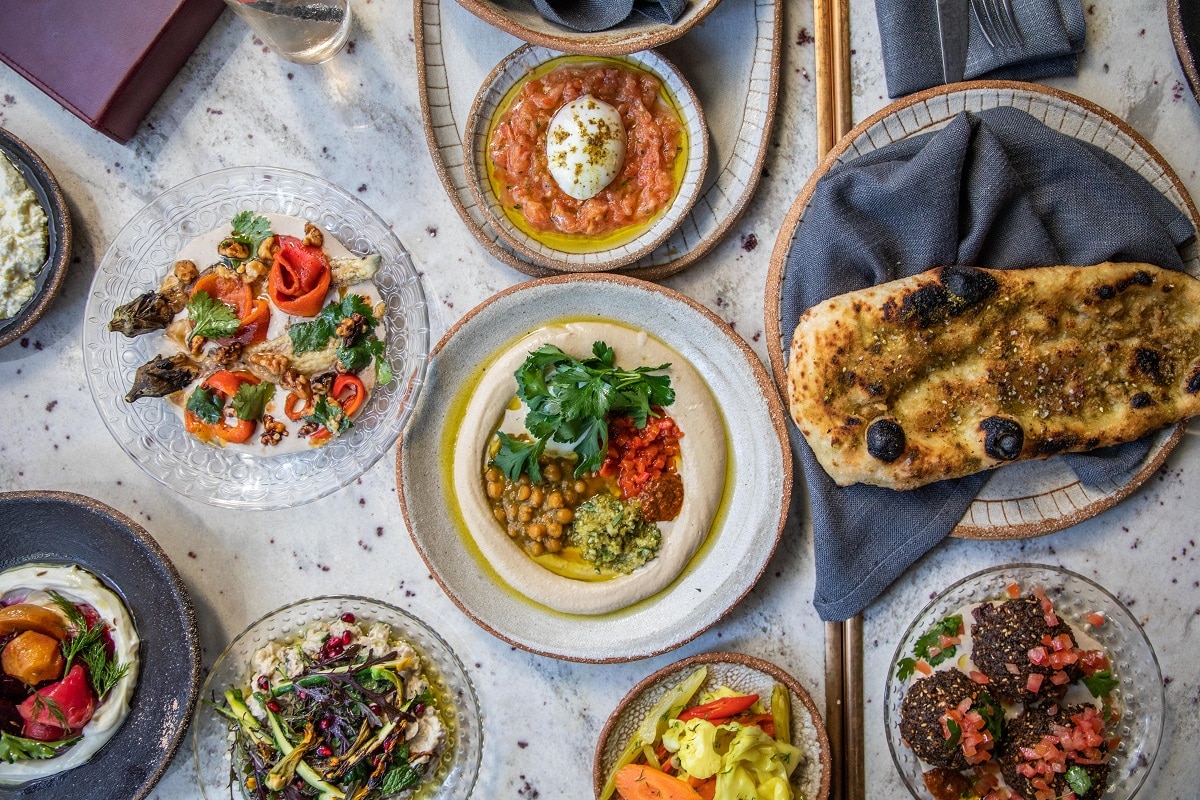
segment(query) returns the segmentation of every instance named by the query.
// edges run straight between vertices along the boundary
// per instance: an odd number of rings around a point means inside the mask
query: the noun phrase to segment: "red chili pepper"
[[[711,721],[732,717],[745,711],[758,700],[758,694],[751,694],[742,696],[720,698],[709,703],[687,709],[679,715],[678,719],[682,721],[698,718]]]
[[[331,281],[331,270],[327,259],[321,247],[306,245],[294,236],[277,236],[280,247],[268,276],[268,294],[277,307],[286,313],[304,317],[314,317],[320,312]]]
[[[347,417],[351,417],[362,405],[366,397],[367,392],[364,384],[357,376],[350,374],[342,374],[335,379],[331,388],[331,394],[341,407],[343,412]]]

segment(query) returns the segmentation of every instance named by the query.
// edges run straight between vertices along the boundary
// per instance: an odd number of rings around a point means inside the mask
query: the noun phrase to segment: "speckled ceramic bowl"
[[[427,390],[400,442],[397,462],[400,505],[415,545],[444,591],[475,623],[512,644],[543,655],[584,662],[629,661],[671,650],[712,626],[754,586],[774,551],[787,513],[792,483],[792,463],[786,442],[782,408],[760,360],[729,326],[696,302],[663,287],[616,275],[593,274],[539,279],[504,290],[467,314],[442,340],[433,351]],[[610,613],[588,615],[563,613],[539,604],[512,588],[483,557],[473,537],[503,535],[502,530],[465,530],[444,452],[459,431],[480,423],[462,419],[466,402],[488,362],[516,340],[543,325],[572,319],[603,319],[649,333],[689,362],[705,381],[725,421],[728,468],[722,503],[705,542],[670,585],[648,598]]]
[[[447,741],[433,775],[427,778],[417,796],[423,800],[469,800],[476,781],[482,754],[483,729],[475,689],[460,660],[446,641],[423,621],[400,608],[369,598],[354,596],[325,596],[295,602],[265,615],[239,634],[216,660],[201,691],[201,698],[219,697],[228,687],[244,685],[250,678],[250,661],[255,652],[269,643],[293,639],[315,623],[333,620],[348,612],[354,614],[360,622],[382,622],[390,626],[395,636],[410,643],[423,660],[423,670],[436,696],[446,699],[442,719],[447,731]],[[208,800],[226,800],[243,794],[232,786],[230,722],[205,702],[198,707],[193,724],[193,762],[202,796]]]
[[[758,694],[760,698],[770,699],[775,684],[783,684],[791,694],[792,742],[803,750],[805,758],[793,776],[793,783],[807,800],[827,800],[831,792],[832,768],[830,746],[822,718],[809,694],[796,679],[776,665],[744,654],[719,652],[702,654],[683,659],[653,673],[632,689],[621,701],[609,717],[598,739],[593,762],[593,784],[595,796],[599,796],[621,752],[650,709],[672,688],[678,685],[702,665],[709,670],[700,691],[726,686],[740,692]]]
[[[45,312],[58,292],[66,275],[72,247],[72,223],[65,199],[57,181],[43,160],[22,141],[0,127],[0,158],[7,158],[20,172],[34,192],[47,217],[49,247],[46,261],[36,278],[35,294],[14,316],[0,321],[0,347],[10,344],[28,332]]]
[[[522,40],[565,52],[595,55],[616,55],[632,53],[659,46],[680,37],[705,17],[719,4],[720,0],[692,0],[681,17],[673,24],[660,23],[635,13],[618,25],[607,30],[592,32],[575,31],[543,18],[529,0],[505,0],[499,3],[492,0],[458,0],[460,5],[481,19]]]
[[[34,800],[140,800],[148,796],[169,765],[182,740],[196,698],[200,679],[200,649],[193,606],[183,583],[162,549],[142,527],[117,511],[89,497],[63,492],[17,492],[0,494],[0,571],[34,563],[75,564],[92,573],[117,593],[132,616],[139,638],[139,673],[129,714],[115,734],[86,764],[18,789],[0,786],[0,797]]]
[[[589,272],[613,270],[633,262],[652,251],[672,233],[686,218],[700,193],[708,161],[708,133],[703,113],[693,91],[681,73],[669,62],[654,51],[603,59],[565,55],[540,47],[524,45],[502,60],[485,80],[467,116],[464,154],[468,183],[473,196],[491,226],[505,243],[528,261],[551,270],[570,272]],[[507,215],[489,177],[488,142],[495,121],[533,74],[540,75],[567,63],[590,64],[602,60],[616,62],[657,76],[682,120],[687,139],[684,154],[686,163],[680,183],[670,204],[644,227],[636,228],[630,238],[618,239],[605,249],[580,252],[564,249],[523,230]],[[573,237],[586,247],[586,236]]]
[[[910,681],[900,681],[895,666],[900,658],[911,655],[917,639],[930,630],[933,625],[967,605],[1007,597],[1006,588],[1014,581],[1025,594],[1040,585],[1054,604],[1055,614],[1077,631],[1084,631],[1100,643],[1111,659],[1114,677],[1120,682],[1113,693],[1122,716],[1110,730],[1122,740],[1110,754],[1108,785],[1103,795],[1105,800],[1129,800],[1135,796],[1152,769],[1164,726],[1164,685],[1153,647],[1133,616],[1115,596],[1092,580],[1062,568],[1033,564],[1014,564],[984,570],[965,577],[940,593],[919,613],[898,643],[885,684],[884,724],[892,760],[915,800],[931,800],[923,779],[923,765],[901,740],[899,728],[900,706]],[[1084,617],[1094,611],[1105,616],[1102,626],[1091,625]]]

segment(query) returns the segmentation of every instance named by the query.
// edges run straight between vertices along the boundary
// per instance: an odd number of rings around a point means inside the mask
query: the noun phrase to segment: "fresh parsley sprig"
[[[1107,697],[1119,685],[1119,681],[1113,677],[1111,670],[1105,669],[1096,672],[1090,676],[1084,677],[1083,681],[1090,694],[1094,697],[1099,698]]]
[[[918,659],[925,659],[930,666],[936,666],[956,655],[957,649],[954,644],[941,649],[941,636],[952,637],[957,636],[963,631],[963,619],[961,615],[951,615],[938,622],[917,640],[913,647],[914,658],[906,657],[897,661],[897,678],[903,681],[912,676]],[[929,654],[935,649],[939,649],[935,656]]]
[[[293,352],[300,353],[324,350],[336,336],[337,327],[342,321],[356,314],[360,315],[364,322],[363,332],[354,338],[352,342],[339,344],[336,354],[337,359],[349,372],[359,372],[374,360],[376,382],[382,385],[390,382],[394,376],[390,366],[384,357],[385,345],[373,332],[379,323],[365,297],[358,294],[349,294],[340,300],[325,307],[312,321],[294,324],[289,330]]]
[[[195,293],[186,306],[189,318],[195,323],[189,337],[221,338],[233,335],[241,323],[231,308],[224,303],[211,297],[206,291],[201,290]]]
[[[626,370],[615,366],[615,351],[606,342],[598,341],[593,343],[593,356],[582,361],[569,356],[556,346],[548,344],[531,353],[515,373],[518,397],[528,408],[524,424],[535,439],[530,443],[500,433],[500,447],[491,463],[513,481],[526,472],[535,483],[541,480],[538,459],[549,440],[569,444],[579,458],[575,471],[577,477],[598,470],[608,452],[608,415],[629,416],[638,428],[643,428],[655,409],[674,403],[675,395],[669,376],[650,374],[666,369],[670,364]]]
[[[270,222],[266,217],[255,215],[251,210],[244,210],[235,215],[232,219],[232,238],[247,244],[250,248],[252,254],[257,253],[259,247],[264,240],[272,235]]]

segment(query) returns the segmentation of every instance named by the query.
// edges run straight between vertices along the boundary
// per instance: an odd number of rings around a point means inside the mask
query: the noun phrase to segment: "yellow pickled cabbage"
[[[683,722],[672,719],[662,738],[663,746],[678,758],[681,777],[707,778],[716,775],[714,800],[793,800],[794,793],[788,779],[803,757],[802,751],[797,747],[770,737],[757,726],[746,726],[733,722],[717,725],[705,720],[697,718]]]

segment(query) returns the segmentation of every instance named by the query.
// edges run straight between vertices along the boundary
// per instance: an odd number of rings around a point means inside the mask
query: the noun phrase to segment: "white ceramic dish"
[[[397,481],[402,510],[414,543],[443,589],[470,618],[494,635],[532,652],[570,660],[594,662],[626,661],[665,652],[691,639],[720,619],[757,581],[774,550],[787,512],[791,483],[791,460],[786,444],[782,408],[757,357],[729,327],[697,303],[667,289],[621,276],[591,274],[543,279],[511,287],[471,311],[435,347],[426,391],[399,445]],[[533,602],[505,584],[477,552],[451,509],[458,509],[443,453],[460,428],[451,409],[462,403],[488,360],[518,338],[546,323],[574,318],[609,319],[650,333],[691,363],[708,385],[725,420],[730,470],[723,505],[705,543],[673,584],[650,598],[618,611],[591,617],[561,613]]]
[[[654,51],[604,58],[569,56],[540,47],[524,45],[500,62],[484,82],[467,116],[467,135],[464,146],[468,181],[472,194],[490,224],[506,244],[525,258],[547,269],[572,272],[612,270],[626,265],[651,252],[681,224],[699,196],[708,161],[708,134],[703,112],[690,85],[673,65]],[[600,62],[613,63],[650,73],[660,79],[671,104],[679,112],[686,138],[683,155],[686,165],[680,184],[666,209],[635,237],[608,249],[594,252],[569,252],[545,243],[519,228],[506,214],[488,176],[488,144],[493,122],[535,71],[570,64],[591,64]]]
[[[765,326],[768,353],[777,387],[785,387],[786,351],[792,332],[781,332],[781,300],[785,291],[783,267],[818,179],[836,165],[910,137],[940,129],[961,112],[1008,106],[1025,111],[1055,130],[1099,147],[1130,165],[1180,209],[1200,230],[1200,216],[1176,174],[1142,137],[1125,122],[1096,105],[1059,90],[1034,84],[997,81],[981,81],[926,90],[895,102],[859,124],[831,150],[801,192],[784,221],[774,249],[766,287]],[[1081,522],[1116,504],[1148,479],[1183,435],[1181,425],[1152,434],[1154,444],[1145,459],[1125,474],[1099,485],[1083,484],[1061,458],[1022,462],[994,471],[951,535],[967,539],[1013,539],[1047,534]],[[1185,270],[1200,277],[1200,256],[1194,239],[1183,251]]]
[[[650,709],[672,688],[676,686],[702,665],[709,670],[700,691],[726,686],[743,693],[754,693],[769,700],[776,684],[787,686],[791,696],[791,741],[804,751],[805,760],[792,779],[806,800],[827,800],[831,790],[832,761],[827,733],[821,716],[814,702],[800,682],[775,664],[739,653],[705,653],[680,660],[657,671],[643,680],[622,699],[609,717],[597,741],[593,764],[593,786],[595,794],[599,795],[621,752]]]
[[[695,206],[677,231],[652,252],[620,270],[625,274],[656,281],[691,266],[729,233],[748,204],[760,179],[772,128],[779,88],[783,18],[783,0],[756,0],[752,2],[722,3],[683,37],[662,46],[662,51],[687,77],[705,109],[710,133],[710,165]],[[425,133],[434,165],[453,206],[481,245],[504,264],[535,277],[555,272],[530,262],[508,246],[487,220],[470,190],[464,151],[466,114],[490,68],[513,49],[515,42],[452,1],[414,0],[416,60]]]
[[[290,170],[256,167],[224,169],[186,181],[162,194],[134,216],[109,247],[97,271],[89,293],[83,330],[83,357],[91,393],[105,424],[123,450],[150,476],[181,494],[213,505],[257,509],[292,507],[316,500],[357,479],[391,447],[408,418],[423,383],[429,343],[428,309],[417,268],[389,226],[356,197],[322,180]],[[262,457],[235,449],[207,445],[186,432],[178,415],[163,400],[146,398],[129,404],[124,399],[138,367],[160,352],[161,337],[156,332],[130,339],[107,329],[114,310],[138,295],[157,287],[183,245],[197,236],[227,224],[236,212],[247,209],[259,213],[287,214],[316,222],[354,253],[378,252],[383,258],[375,282],[385,303],[386,357],[395,374],[393,381],[374,390],[350,431],[324,446],[286,455]]]
[[[1120,682],[1113,695],[1120,708],[1120,720],[1109,729],[1122,740],[1110,753],[1110,773],[1103,800],[1129,800],[1135,796],[1152,769],[1164,726],[1164,689],[1157,659],[1148,638],[1129,611],[1111,593],[1089,579],[1062,568],[1032,564],[1015,564],[984,570],[965,577],[940,593],[919,613],[900,640],[889,667],[884,696],[884,724],[892,759],[915,800],[932,800],[922,778],[922,764],[901,740],[899,728],[900,708],[908,683],[898,679],[895,666],[901,657],[910,655],[917,640],[939,621],[967,605],[992,600],[1007,600],[1006,587],[1015,582],[1025,594],[1040,585],[1054,604],[1055,613],[1074,628],[1096,639],[1112,659],[1114,676]],[[1100,613],[1106,618],[1103,626],[1092,626],[1083,618],[1090,613]]]
[[[245,683],[249,679],[251,656],[266,644],[295,637],[315,623],[332,620],[350,611],[359,621],[389,624],[395,636],[410,643],[423,660],[423,668],[435,694],[448,699],[441,716],[447,732],[446,744],[435,770],[417,796],[425,800],[469,800],[477,778],[482,755],[483,729],[475,690],[461,662],[445,640],[420,619],[399,608],[370,598],[350,596],[327,596],[298,601],[271,612],[250,625],[218,656],[201,691],[201,698],[219,697],[225,689]],[[208,800],[226,800],[244,795],[231,785],[231,753],[228,722],[207,703],[200,704],[192,724],[193,762],[202,796]]]

